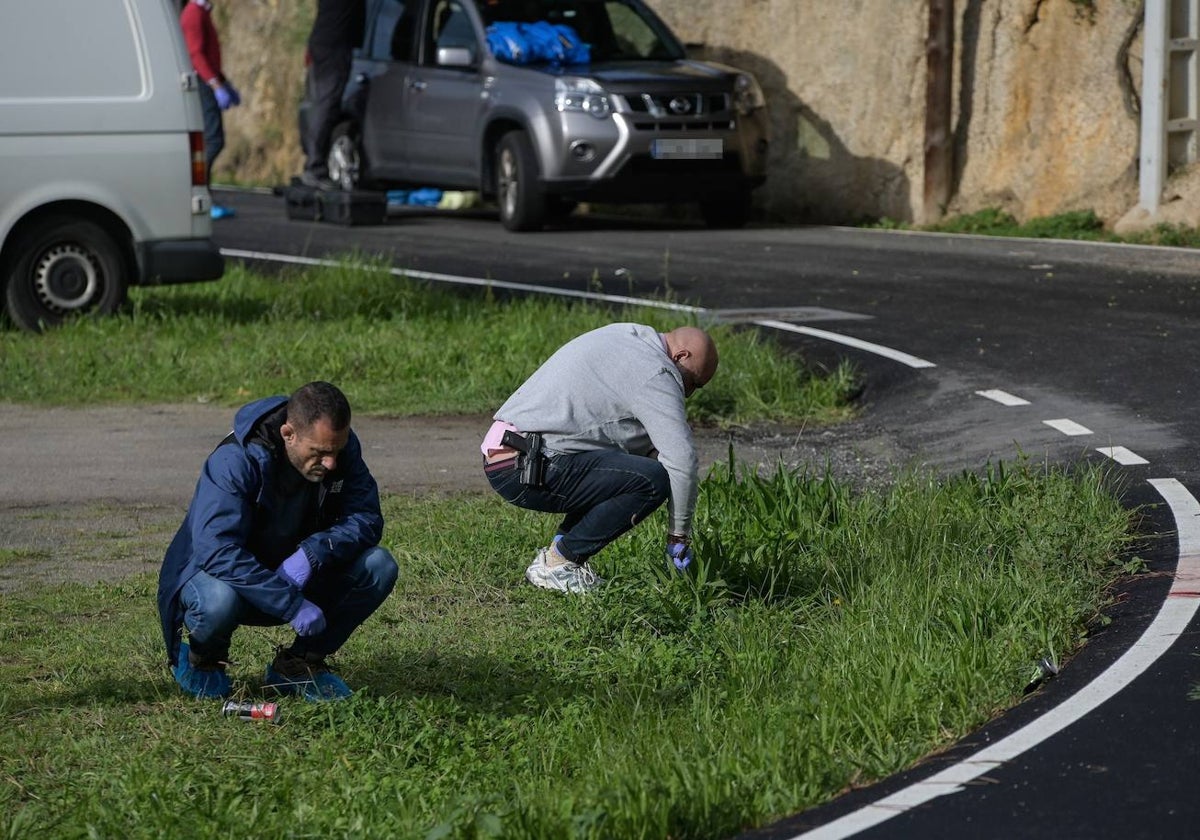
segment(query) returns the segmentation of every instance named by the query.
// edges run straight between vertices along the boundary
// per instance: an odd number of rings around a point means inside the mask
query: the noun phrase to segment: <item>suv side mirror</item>
[[[474,66],[474,58],[470,49],[463,47],[438,47],[436,55],[436,62],[438,66],[468,68]]]

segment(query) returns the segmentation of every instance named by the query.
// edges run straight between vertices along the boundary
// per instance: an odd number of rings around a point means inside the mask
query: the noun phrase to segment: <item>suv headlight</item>
[[[765,101],[761,88],[755,78],[748,74],[739,74],[736,78],[734,88],[734,100],[737,110],[743,115],[747,115],[757,109],[764,107]]]
[[[610,99],[601,86],[591,79],[564,77],[555,80],[555,105],[560,112],[571,111],[578,111],[586,113],[599,120],[607,119],[613,110]]]

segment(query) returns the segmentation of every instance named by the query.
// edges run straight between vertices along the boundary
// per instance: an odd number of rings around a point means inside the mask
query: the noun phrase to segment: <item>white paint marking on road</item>
[[[388,273],[429,281],[483,287],[487,287],[628,305],[650,307],[698,315],[712,315],[712,311],[702,307],[619,295],[614,295],[557,288],[401,268],[391,268]],[[935,368],[933,363],[890,348],[831,332],[770,320],[760,320],[752,322],[759,326],[804,334],[854,347],[884,356],[914,368]],[[221,249],[221,254],[230,258],[280,262],[290,264],[313,266],[341,266],[345,261],[235,249]]]
[[[597,293],[472,277],[455,275],[401,268],[388,269],[389,274],[434,282],[502,289],[614,303],[663,309],[701,315],[709,312],[705,308],[676,303],[618,295]],[[236,258],[314,266],[342,266],[343,261],[280,254],[229,249],[221,249],[222,255]]]
[[[1045,420],[1042,422],[1068,436],[1074,436],[1089,435],[1093,433],[1091,430],[1069,419],[1061,418],[1063,419]]]
[[[754,325],[807,335],[842,344],[882,356],[914,368],[928,368],[937,367],[934,363],[891,348],[840,334],[805,326],[796,325],[774,320],[756,320]]]
[[[1099,447],[1097,451],[1122,465],[1144,465],[1150,462],[1125,447],[1119,446],[1115,447]]]
[[[991,389],[987,390],[974,391],[975,394],[994,401],[1006,406],[1018,406],[1031,404],[1028,400],[1021,398],[999,389]]]
[[[931,777],[819,827],[795,836],[790,840],[840,840],[880,824],[891,818],[940,796],[961,791],[964,785],[1011,760],[1057,733],[1096,708],[1123,689],[1160,657],[1185,631],[1200,605],[1200,504],[1176,479],[1151,479],[1150,483],[1168,503],[1176,523],[1179,553],[1173,582],[1167,596],[1153,621],[1127,651],[1094,680],[1050,711],[1008,736]]]

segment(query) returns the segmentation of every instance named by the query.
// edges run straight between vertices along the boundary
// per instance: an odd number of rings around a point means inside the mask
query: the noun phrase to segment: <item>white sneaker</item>
[[[551,549],[543,548],[538,551],[533,561],[526,570],[526,578],[532,584],[542,588],[569,593],[585,593],[598,588],[604,584],[605,580],[594,573],[586,562],[581,564],[568,561],[552,565],[547,565],[547,556]]]

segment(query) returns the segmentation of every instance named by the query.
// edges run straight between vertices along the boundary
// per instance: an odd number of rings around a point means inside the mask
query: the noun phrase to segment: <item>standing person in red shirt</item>
[[[186,44],[193,66],[201,81],[200,92],[204,123],[206,166],[210,178],[213,163],[224,146],[223,111],[240,104],[240,94],[222,73],[220,42],[211,14],[212,0],[185,0],[180,17],[180,22]],[[212,218],[216,219],[234,215],[233,210],[214,204],[211,212]]]
[[[309,85],[313,105],[306,137],[302,138],[306,161],[300,180],[306,185],[323,189],[337,189],[329,177],[328,160],[333,131],[340,117],[343,93],[350,76],[354,48],[362,45],[365,25],[365,0],[317,0],[317,11],[307,44],[310,63]]]

